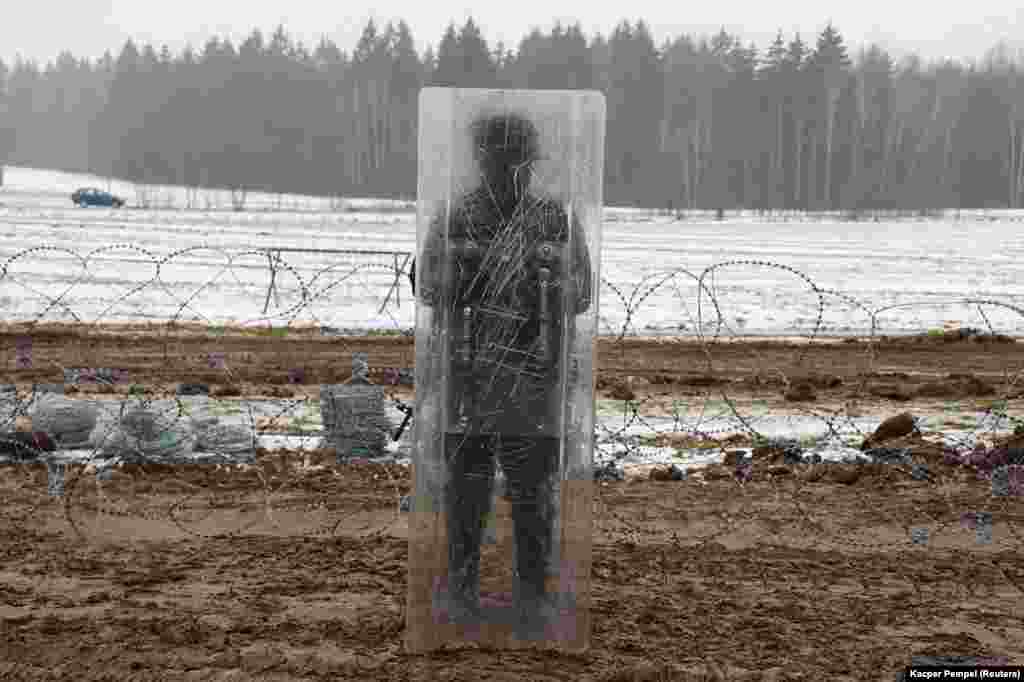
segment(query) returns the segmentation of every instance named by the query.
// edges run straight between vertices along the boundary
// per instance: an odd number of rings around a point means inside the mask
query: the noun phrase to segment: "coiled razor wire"
[[[338,503],[325,494],[289,494],[286,489],[293,479],[275,477],[257,465],[217,465],[223,473],[250,466],[262,483],[256,499],[235,499],[188,481],[165,478],[161,486],[179,493],[167,510],[145,511],[145,496],[131,495],[134,489],[157,491],[142,483],[150,469],[193,452],[215,451],[228,455],[250,453],[255,449],[257,428],[250,405],[248,427],[223,425],[202,406],[191,412],[179,397],[162,400],[139,399],[121,404],[115,416],[102,411],[98,402],[34,392],[25,405],[7,392],[0,396],[0,417],[8,426],[16,414],[29,414],[40,430],[53,430],[62,446],[89,444],[97,456],[85,466],[67,468],[62,494],[64,515],[77,534],[90,535],[77,518],[86,513],[168,519],[186,534],[205,538],[242,535],[261,519],[284,531],[276,516],[289,510],[324,515],[309,535],[331,536],[344,519]],[[678,278],[684,275],[697,282],[697,328],[710,375],[715,372],[713,349],[726,325],[714,288],[705,281],[725,267],[748,266],[777,268],[799,277],[818,298],[818,314],[807,340],[814,341],[821,328],[826,296],[839,298],[871,319],[871,336],[863,354],[869,370],[878,361],[877,315],[900,306],[965,304],[975,306],[992,336],[996,332],[982,306],[996,306],[1024,316],[1024,309],[1007,302],[976,298],[936,302],[900,304],[872,310],[844,293],[818,287],[808,276],[791,267],[762,260],[731,260],[708,267],[698,276],[681,267],[644,276],[628,297],[612,282],[601,280],[625,309],[625,319],[613,342],[622,343],[633,324],[634,313],[658,290],[671,287],[681,297]],[[951,493],[932,477],[919,481],[930,489],[927,506],[908,500],[905,514],[895,520],[906,532],[899,544],[910,554],[923,551],[942,535],[969,526],[992,545],[1018,552],[1024,539],[1020,499],[1010,496],[993,496],[984,510],[956,511]],[[812,496],[806,494],[803,479],[771,480],[777,499],[790,502],[791,518],[756,513],[741,476],[732,479],[740,504],[710,512],[712,527],[695,542],[706,548],[742,523],[758,523],[765,542],[781,541],[782,531],[797,525],[810,545],[821,545],[829,539],[854,549],[870,551],[893,543],[852,537],[814,514]],[[202,249],[226,253],[225,271],[234,276],[237,261],[248,254],[267,256],[267,250],[247,250],[232,256],[224,248],[204,245],[177,250],[161,258],[129,243],[95,249],[84,257],[66,248],[38,246],[15,253],[0,265],[0,282],[12,276],[10,265],[39,252],[65,253],[78,260],[87,274],[90,258],[117,249],[137,250],[154,268],[153,276],[115,300],[104,312],[153,284],[179,302],[169,327],[187,312],[210,321],[191,304],[216,278],[181,300],[160,277],[161,269],[181,257]],[[308,282],[276,253],[271,265],[289,272],[298,283],[299,301],[286,309],[289,325],[335,288],[377,270],[399,275],[394,269],[368,263],[349,267],[340,278],[313,289],[320,279],[338,268],[331,265],[316,272]],[[637,438],[626,435],[631,426],[644,425],[653,434],[662,433],[641,415],[645,399],[623,401],[623,425],[616,429],[597,424],[602,441],[621,445],[617,460],[638,452]],[[380,397],[398,383],[395,372],[384,385],[373,385],[374,402],[347,413],[369,418],[357,436],[375,444],[372,453],[393,436],[394,425],[381,418]],[[838,440],[851,431],[866,438],[848,415],[796,405],[797,412],[823,420],[827,427],[826,440]],[[982,563],[1024,594],[1024,577],[1013,575],[1002,560],[964,553],[959,569],[964,579]],[[721,383],[717,391],[737,424],[757,442],[773,443],[756,429],[759,418],[742,414]],[[258,517],[212,534],[198,530],[200,523],[227,509]],[[705,439],[732,428],[704,426],[709,397],[701,414],[689,424],[676,413],[672,431],[685,431]],[[111,460],[135,465],[120,472],[118,480],[127,483],[128,499],[119,503],[104,494]],[[57,308],[82,323],[67,301],[69,293],[85,278],[84,274],[57,296],[36,317],[37,322]],[[985,417],[996,416],[1024,428],[1024,420],[1005,413],[1012,396],[1007,392],[985,411]],[[633,521],[609,513],[626,540],[639,543],[640,529]],[[395,491],[394,525],[402,507],[401,488],[390,465],[381,466]],[[338,426],[330,410],[321,415],[328,441]],[[707,295],[717,318],[708,324],[703,320],[703,297]],[[991,539],[992,521],[999,519],[1010,535]],[[871,507],[865,490],[853,488],[865,510]],[[89,486],[98,492],[92,505],[82,497]],[[173,395],[171,386],[156,387],[151,395]],[[388,309],[397,331],[409,336],[414,330],[398,329],[397,317]],[[230,365],[221,367],[230,383],[236,383]],[[347,435],[356,434],[355,422],[346,423]],[[281,407],[279,418],[292,411],[295,405]],[[407,407],[393,393],[388,395],[399,407]],[[784,384],[790,381],[782,370],[775,370]],[[809,348],[797,352],[798,367]],[[980,425],[970,431],[968,439],[982,429]],[[715,332],[707,339],[704,331],[713,328]],[[379,528],[366,537],[387,531]],[[31,511],[44,503],[32,502]],[[598,318],[609,327],[606,315]],[[816,586],[823,579],[814,574]]]

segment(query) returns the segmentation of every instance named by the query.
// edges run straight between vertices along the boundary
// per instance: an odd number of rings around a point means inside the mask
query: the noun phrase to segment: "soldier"
[[[455,621],[474,622],[479,618],[479,569],[483,519],[489,512],[497,456],[506,477],[506,497],[510,500],[515,530],[516,578],[514,595],[518,608],[518,630],[521,636],[538,636],[554,613],[554,601],[544,588],[554,541],[553,526],[557,503],[560,432],[564,402],[559,380],[574,333],[573,316],[585,312],[591,304],[591,268],[583,229],[557,200],[536,196],[529,188],[533,166],[539,155],[537,132],[531,122],[518,114],[507,113],[480,117],[472,126],[474,152],[482,183],[432,221],[421,257],[419,301],[434,308],[448,339],[448,397],[443,449],[448,473],[444,495],[449,539],[448,609]],[[415,260],[411,276],[416,294]]]

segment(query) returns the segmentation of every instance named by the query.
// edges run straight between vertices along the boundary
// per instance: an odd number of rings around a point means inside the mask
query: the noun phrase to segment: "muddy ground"
[[[990,484],[965,468],[933,460],[931,480],[916,480],[895,468],[868,467],[857,477],[817,476],[802,466],[755,466],[752,480],[742,484],[728,474],[659,482],[641,478],[595,485],[592,638],[585,655],[546,650],[494,651],[471,646],[416,656],[403,652],[408,517],[397,506],[411,484],[407,468],[369,463],[338,466],[327,453],[301,454],[261,452],[254,468],[138,466],[116,470],[105,482],[76,465],[66,471],[64,497],[48,497],[45,465],[4,465],[0,481],[0,680],[892,680],[913,655],[986,655],[1024,663],[1024,497],[992,497]],[[867,414],[924,413],[956,401],[965,412],[1003,398],[1012,414],[1017,400],[1015,374],[1024,364],[1022,344],[965,340],[721,344],[711,348],[713,367],[699,343],[628,338],[599,343],[600,395],[638,400],[652,408],[675,399],[720,398],[721,389],[742,405],[762,399],[773,412],[828,412],[845,408]],[[243,395],[317,394],[319,384],[347,379],[352,351],[368,351],[371,368],[412,367],[413,345],[409,338],[271,338],[229,333],[215,340],[196,332],[178,336],[35,328],[32,333],[32,368],[15,368],[16,329],[0,332],[7,382],[62,382],[62,367],[114,367],[128,370],[128,381],[159,388],[185,380],[237,386]],[[205,367],[207,352],[225,352],[232,377]],[[991,540],[983,540],[977,514],[991,513]],[[305,384],[288,384],[288,369],[303,366]]]

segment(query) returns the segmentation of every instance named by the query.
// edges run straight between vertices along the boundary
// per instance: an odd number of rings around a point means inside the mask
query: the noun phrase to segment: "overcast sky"
[[[943,57],[978,58],[1001,39],[1015,50],[1024,47],[1024,9],[1021,0],[980,0],[979,4],[882,0],[860,0],[834,5],[813,0],[790,0],[782,2],[666,2],[659,0],[602,3],[591,0],[520,0],[504,3],[466,3],[461,0],[434,0],[430,2],[398,2],[386,0],[366,4],[304,0],[175,0],[155,3],[150,0],[11,0],[0,14],[0,57],[9,62],[18,54],[45,62],[66,48],[79,57],[96,58],[108,49],[116,55],[125,40],[164,45],[177,54],[187,42],[198,48],[212,35],[229,36],[236,43],[256,26],[268,34],[280,22],[294,38],[313,46],[325,34],[346,50],[351,50],[370,16],[381,23],[403,19],[410,25],[419,52],[437,43],[449,20],[459,25],[472,15],[490,45],[502,39],[512,49],[533,25],[549,28],[557,18],[568,24],[578,20],[589,39],[596,31],[608,36],[618,21],[644,19],[651,28],[657,43],[676,34],[710,35],[721,27],[764,50],[780,28],[787,40],[798,30],[805,39],[812,39],[831,18],[852,51],[870,42],[877,42],[898,58],[912,51],[927,59]],[[551,7],[559,7],[560,15],[550,15]]]

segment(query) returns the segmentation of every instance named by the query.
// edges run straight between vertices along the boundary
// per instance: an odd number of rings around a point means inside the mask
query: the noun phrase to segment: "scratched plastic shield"
[[[413,455],[413,497],[409,522],[409,567],[406,648],[415,652],[470,641],[508,648],[544,643],[577,652],[589,647],[594,423],[594,340],[597,327],[605,112],[605,99],[599,92],[427,88],[421,91],[419,117],[415,431]]]

